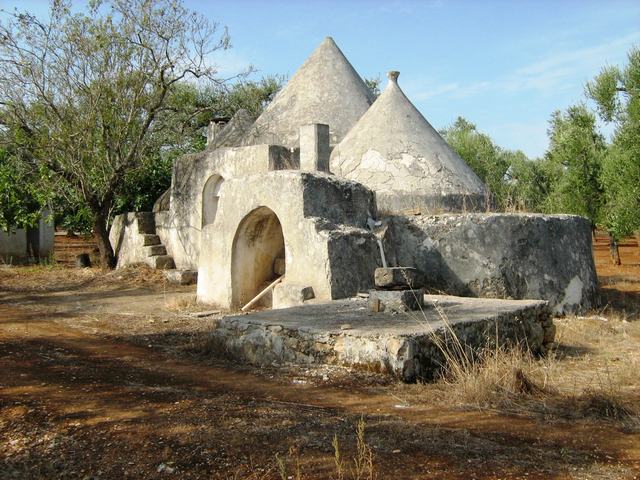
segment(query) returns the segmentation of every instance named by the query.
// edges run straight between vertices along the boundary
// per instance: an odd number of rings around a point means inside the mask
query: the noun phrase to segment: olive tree
[[[605,67],[595,79],[587,84],[586,89],[587,96],[595,102],[600,116],[604,121],[615,125],[615,130],[611,145],[603,160],[601,179],[605,193],[604,224],[616,240],[635,232],[640,243],[640,48],[632,48],[628,54],[628,63],[624,67],[612,66]]]
[[[489,189],[498,205],[503,206],[505,184],[504,180],[509,168],[510,156],[514,153],[504,150],[495,144],[491,137],[479,131],[476,125],[459,116],[454,123],[440,132],[446,141],[473,170]]]
[[[584,104],[570,106],[565,112],[555,111],[550,121],[549,136],[550,146],[544,158],[557,173],[553,176],[552,188],[545,202],[545,210],[551,213],[570,213],[584,216],[590,219],[594,230],[600,215],[603,199],[603,192],[600,182],[601,162],[606,149],[604,138],[597,130],[595,115],[587,109]]]
[[[0,126],[5,129],[19,129],[31,140],[23,147],[29,149],[29,156],[50,172],[51,182],[73,193],[91,213],[94,235],[100,251],[103,267],[114,267],[115,257],[108,239],[108,216],[129,172],[135,170],[151,151],[156,151],[163,140],[163,134],[190,114],[174,107],[171,100],[182,82],[189,81],[221,86],[223,82],[210,62],[214,51],[230,47],[227,32],[197,13],[185,8],[179,0],[92,0],[83,11],[75,12],[67,1],[55,0],[51,3],[48,19],[41,19],[27,12],[2,11],[0,22]]]

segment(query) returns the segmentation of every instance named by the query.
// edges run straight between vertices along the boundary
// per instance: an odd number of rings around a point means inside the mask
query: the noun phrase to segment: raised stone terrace
[[[229,316],[222,319],[212,334],[212,341],[237,359],[258,365],[267,365],[288,363],[300,365],[333,364],[367,368],[388,373],[410,383],[418,379],[430,380],[441,368],[446,358],[439,345],[456,350],[456,339],[471,352],[496,346],[496,339],[500,345],[519,343],[535,352],[544,352],[553,340],[555,331],[547,302],[534,300],[501,300],[432,295],[424,295],[425,308],[421,311],[397,313],[371,312],[366,299],[360,298],[335,301],[279,310],[265,310],[245,315]]]

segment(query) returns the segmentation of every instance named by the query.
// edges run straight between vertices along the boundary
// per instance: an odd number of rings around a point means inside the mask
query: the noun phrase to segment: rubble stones
[[[169,283],[180,285],[189,285],[197,283],[198,272],[191,270],[183,270],[171,269],[164,272],[165,277]]]

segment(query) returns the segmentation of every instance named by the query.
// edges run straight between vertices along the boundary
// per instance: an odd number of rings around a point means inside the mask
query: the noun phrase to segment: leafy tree
[[[459,116],[452,125],[440,132],[449,144],[467,163],[487,186],[495,197],[499,204],[503,203],[505,177],[510,165],[509,157],[513,153],[505,151],[496,145],[488,135],[480,132],[474,124]]]
[[[600,116],[604,121],[615,124],[615,130],[611,145],[602,162],[601,182],[604,188],[606,204],[604,210],[604,224],[616,240],[635,232],[640,241],[640,48],[632,48],[628,54],[628,64],[622,68],[615,66],[605,67],[595,79],[586,85],[586,95],[595,102]]]
[[[603,198],[603,192],[600,183],[601,160],[606,150],[604,139],[597,130],[595,116],[583,105],[570,106],[565,112],[555,111],[551,118],[549,132],[550,146],[545,156],[551,175],[551,190],[544,204],[544,209],[549,212],[560,213],[570,213],[584,216],[590,219],[594,228],[599,217]]]
[[[381,93],[381,80],[379,76],[377,77],[364,78],[364,82],[374,98],[377,98]]]
[[[523,152],[509,152],[509,169],[506,175],[503,201],[505,208],[519,211],[538,212],[543,211],[544,205],[553,185],[553,169],[549,162],[543,159],[529,160]]]
[[[42,209],[46,206],[49,199],[45,190],[40,188],[41,174],[34,166],[19,158],[12,152],[5,147],[0,147],[0,230],[7,232],[12,232],[19,228],[28,228],[36,225],[40,218]]]
[[[100,250],[102,265],[109,268],[115,266],[115,257],[109,242],[107,220],[119,194],[126,186],[125,180],[153,152],[157,152],[166,139],[165,134],[194,113],[181,110],[171,101],[179,97],[179,85],[189,79],[221,85],[207,59],[213,50],[229,48],[228,35],[200,15],[187,9],[177,0],[92,0],[84,13],[73,13],[67,1],[55,0],[51,3],[49,19],[43,21],[28,13],[4,12],[0,27],[0,124],[9,129],[24,131],[29,137],[29,157],[50,172],[52,184],[68,190],[91,212],[93,232]]]
[[[213,88],[192,83],[179,83],[169,103],[169,108],[173,108],[176,113],[185,112],[183,120],[175,123],[174,128],[165,131],[156,149],[150,150],[140,162],[138,167],[128,172],[124,179],[124,187],[117,193],[110,218],[120,213],[131,211],[150,211],[158,197],[170,187],[173,161],[179,156],[204,149],[206,144],[206,129],[210,121],[221,118],[230,118],[240,109],[245,109],[252,117],[257,117],[280,89],[284,80],[280,76],[268,76],[256,81],[243,81],[235,83],[229,88]],[[80,198],[73,198],[71,192],[66,191],[64,196],[60,195],[53,201],[56,213],[56,224],[72,231],[86,233],[92,230],[91,214]]]
[[[275,75],[269,75],[257,81],[246,81],[234,84],[228,91],[220,92],[216,91],[210,100],[211,111],[214,117],[223,117],[230,118],[240,109],[246,110],[253,118],[257,118],[272,100],[282,87],[285,80],[283,76]]]
[[[253,118],[257,118],[276,95],[283,83],[283,76],[268,76],[256,81],[245,81],[234,83],[229,89],[204,88],[191,84],[181,84],[179,103],[176,107],[177,111],[192,112],[189,118],[177,124],[178,129],[165,135],[164,142],[155,152],[151,152],[141,163],[141,167],[131,171],[124,180],[126,187],[117,197],[114,207],[113,215],[129,211],[150,211],[158,197],[170,187],[173,161],[181,155],[203,150],[206,145],[206,129],[211,121],[221,118],[230,118],[240,109],[246,110]]]

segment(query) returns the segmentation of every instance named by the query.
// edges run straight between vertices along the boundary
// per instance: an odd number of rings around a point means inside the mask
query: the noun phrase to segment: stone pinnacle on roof
[[[362,183],[377,192],[380,207],[385,207],[385,198],[389,199],[390,204],[411,208],[427,198],[432,205],[437,198],[462,196],[485,196],[486,187],[469,166],[452,149],[409,100],[397,84],[399,72],[393,71],[388,74],[389,81],[387,87],[372,106],[360,119],[340,144],[334,148],[331,158],[331,171],[336,174]]]
[[[299,139],[298,134],[300,126],[314,123],[329,124],[331,144],[337,144],[371,105],[374,99],[370,91],[331,37],[327,37],[302,65],[256,121],[252,129],[243,139],[244,146],[264,143],[285,145],[291,148],[297,147]]]

